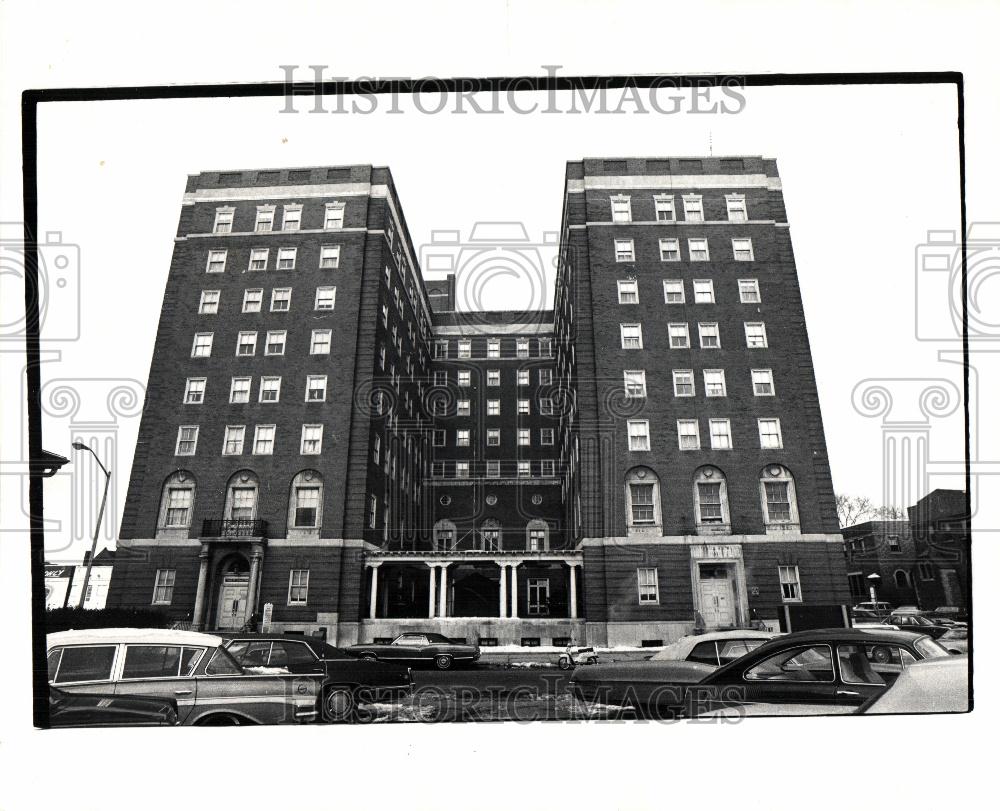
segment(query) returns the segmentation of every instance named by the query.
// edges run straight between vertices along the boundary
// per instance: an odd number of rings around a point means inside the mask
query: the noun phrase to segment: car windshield
[[[950,652],[943,646],[936,641],[929,637],[921,637],[914,642],[914,647],[923,659],[929,659],[950,656]]]

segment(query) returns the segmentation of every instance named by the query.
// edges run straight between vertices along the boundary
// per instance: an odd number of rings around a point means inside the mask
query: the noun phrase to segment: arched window
[[[894,573],[895,584],[897,589],[909,589],[911,586],[909,574],[905,570],[897,569]]]
[[[661,499],[658,478],[652,470],[646,467],[636,467],[626,473],[626,497],[627,525],[630,531],[658,530],[662,525],[661,512]]]
[[[478,549],[484,551],[498,551],[502,550],[502,527],[498,521],[494,519],[487,519],[481,526],[478,538]]]
[[[305,470],[297,474],[292,481],[289,503],[288,528],[290,536],[311,536],[318,537],[322,522],[323,484],[321,473],[314,470]]]
[[[232,476],[227,485],[224,519],[231,521],[249,521],[256,519],[258,502],[259,480],[254,472],[247,470],[241,470]]]
[[[455,524],[448,520],[440,520],[434,524],[433,530],[432,545],[434,550],[440,550],[444,551],[451,550],[455,548],[457,534]]]
[[[791,472],[781,465],[773,464],[764,467],[760,475],[760,493],[765,529],[792,530],[798,529],[799,521],[794,482]]]
[[[157,525],[157,537],[187,537],[191,526],[196,485],[193,474],[185,470],[178,470],[167,478],[163,487]]]
[[[730,518],[726,478],[721,470],[712,466],[704,466],[695,471],[694,490],[694,505],[696,521],[699,531],[711,534],[730,532]]]
[[[533,519],[527,523],[526,532],[526,549],[530,551],[549,551],[549,528],[547,522],[541,519]]]

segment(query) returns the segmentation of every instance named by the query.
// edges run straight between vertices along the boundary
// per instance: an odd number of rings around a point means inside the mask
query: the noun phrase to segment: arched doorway
[[[248,560],[240,554],[234,554],[221,561],[216,576],[218,598],[216,604],[216,626],[219,630],[228,629],[238,630],[243,627],[249,615],[250,609],[248,602],[250,573]]]

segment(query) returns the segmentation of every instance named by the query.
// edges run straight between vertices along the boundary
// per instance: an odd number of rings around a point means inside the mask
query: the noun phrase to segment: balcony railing
[[[242,538],[267,538],[268,521],[256,519],[234,519],[220,520],[214,519],[203,521],[201,537],[208,538],[237,539]]]

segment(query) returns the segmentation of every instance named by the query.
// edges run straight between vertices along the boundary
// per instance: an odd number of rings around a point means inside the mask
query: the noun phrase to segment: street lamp
[[[870,592],[870,597],[872,604],[872,608],[876,615],[880,617],[880,613],[877,600],[877,588],[880,582],[881,578],[878,573],[873,572],[866,578],[869,582]]]
[[[90,578],[92,566],[106,503],[111,473],[101,462],[96,453],[91,447],[79,441],[74,441],[71,446],[76,450],[85,450],[91,453],[106,477],[104,490],[93,538],[91,550],[87,563],[84,580],[82,586],[78,607],[82,609],[84,605]]]

